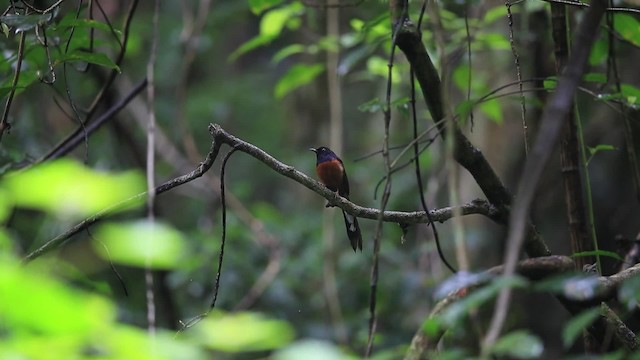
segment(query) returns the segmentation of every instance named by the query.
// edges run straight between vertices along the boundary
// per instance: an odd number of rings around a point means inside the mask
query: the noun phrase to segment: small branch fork
[[[209,170],[218,156],[221,145],[225,144],[257,159],[278,173],[292,179],[328,200],[330,204],[338,207],[350,214],[362,218],[377,220],[380,216],[380,209],[359,206],[341,197],[327,188],[319,182],[290,166],[279,161],[261,149],[228,133],[216,124],[209,124],[209,130],[213,138],[210,150],[205,159],[191,172],[168,181],[154,188],[157,196],[171,189],[189,182],[200,177]],[[50,240],[43,245],[26,256],[24,261],[30,261],[60,246],[74,235],[101,220],[144,199],[146,191],[103,210],[77,224],[63,233]],[[446,207],[432,210],[428,213],[433,221],[443,222],[453,217],[456,212],[465,215],[477,214],[485,216],[497,222],[501,222],[503,218],[500,214],[498,209],[486,200],[477,199],[463,205]],[[424,211],[383,211],[382,220],[386,222],[394,222],[403,226],[429,222],[427,215]]]

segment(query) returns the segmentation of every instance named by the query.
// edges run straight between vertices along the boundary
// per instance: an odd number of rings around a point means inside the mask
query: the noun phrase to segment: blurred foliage
[[[20,259],[85,218],[145,191],[146,98],[142,94],[62,160],[38,162],[73,131],[85,132],[79,121],[93,121],[129,93],[131,86],[145,77],[152,31],[153,2],[138,2],[128,35],[124,26],[131,1],[96,1],[91,4],[66,1],[42,14],[12,0],[0,17],[0,104],[15,95],[7,116],[12,130],[3,136],[0,151],[0,329],[0,358],[203,359],[207,358],[340,359],[360,358],[367,340],[371,240],[375,222],[362,220],[366,251],[354,255],[349,249],[339,211],[324,208],[324,200],[245,155],[236,155],[228,166],[227,239],[216,310],[192,327],[178,333],[181,325],[207,311],[213,295],[221,237],[218,164],[205,176],[157,197],[155,223],[145,220],[141,209],[142,197],[111,218],[71,237],[58,250],[25,265]],[[337,76],[342,86],[343,148],[341,156],[349,172],[352,201],[367,206],[379,206],[375,191],[384,174],[381,150],[383,110],[391,109],[391,155],[405,165],[413,154],[402,150],[410,140],[409,66],[397,50],[393,65],[390,104],[386,103],[392,28],[386,2],[376,1],[339,8],[339,36],[326,34],[327,9],[302,1],[262,0],[212,1],[161,2],[155,109],[158,123],[157,184],[189,172],[202,161],[211,142],[206,127],[212,121],[307,174],[314,174],[314,157],[306,149],[331,142],[328,76]],[[472,216],[462,219],[475,272],[457,274],[447,279],[427,227],[412,227],[407,234],[390,223],[384,227],[377,304],[378,317],[373,360],[402,358],[416,330],[432,336],[446,332],[443,349],[428,358],[459,359],[474,357],[497,292],[511,286],[524,298],[514,306],[507,332],[484,357],[529,359],[577,353],[580,334],[599,315],[595,308],[570,318],[559,306],[544,306],[529,298],[551,293],[582,300],[601,291],[596,277],[574,273],[536,283],[517,278],[495,280],[478,271],[500,262],[504,232],[486,219]],[[442,1],[424,15],[422,39],[442,74],[451,110],[509,185],[523,162],[519,102],[504,3]],[[638,19],[629,14],[614,14],[613,37],[602,31],[589,57],[591,66],[577,99],[584,108],[590,171],[607,175],[593,183],[599,200],[629,201],[627,162],[620,162],[625,145],[611,121],[616,112],[598,113],[621,104],[630,117],[637,108],[640,92],[633,64],[637,59]],[[558,80],[551,68],[548,34],[534,32],[538,14],[548,14],[548,5],[541,0],[513,4],[515,40],[527,82],[527,110],[534,118]],[[451,206],[446,192],[447,160],[442,142],[424,139],[420,160],[430,207]],[[541,193],[540,230],[557,252],[566,252],[564,215],[558,213],[558,193],[546,187]],[[419,210],[414,172],[409,166],[394,173],[390,210]],[[618,214],[615,221],[604,216],[598,232],[637,232],[635,217],[620,215],[625,207],[618,204],[599,213]],[[154,336],[147,331],[144,267],[153,268],[158,328]],[[622,284],[617,296],[625,316],[632,319],[638,300],[640,282],[635,277]],[[612,41],[616,41],[623,78],[619,89],[611,80],[607,61]],[[451,223],[437,224],[446,257],[454,258]],[[482,194],[464,173],[460,198],[467,203]],[[435,317],[426,319],[437,302],[454,292],[461,298]],[[434,127],[421,100],[416,100],[420,133]],[[621,257],[610,248],[598,252],[617,264]],[[327,67],[327,54],[339,54],[337,69]],[[416,22],[421,8],[412,2],[408,14]],[[112,74],[117,81],[102,93],[101,88]],[[44,9],[54,1],[33,1],[33,6]],[[96,114],[86,113],[97,98]],[[118,60],[125,35],[124,59]],[[119,276],[130,294],[125,297]]]

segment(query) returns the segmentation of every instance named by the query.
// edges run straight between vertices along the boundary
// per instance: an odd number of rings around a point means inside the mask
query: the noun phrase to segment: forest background
[[[5,358],[269,358],[465,358],[469,357],[558,358],[587,352],[622,359],[636,350],[638,283],[634,258],[640,179],[637,155],[639,83],[637,68],[640,27],[636,2],[474,1],[301,1],[265,0],[231,1],[10,1],[2,5],[0,87],[3,111],[0,123],[0,250],[0,357]],[[315,181],[315,156],[307,149],[327,145],[340,155],[348,172],[352,203],[339,198]],[[338,207],[360,217],[364,243],[363,253],[350,250]],[[517,263],[523,250],[532,261]]]

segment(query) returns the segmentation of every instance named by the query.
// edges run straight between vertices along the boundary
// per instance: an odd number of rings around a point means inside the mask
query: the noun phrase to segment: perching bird
[[[316,168],[317,175],[322,183],[329,189],[336,192],[345,199],[349,199],[349,185],[347,175],[342,160],[332,151],[328,148],[323,146],[318,148],[310,148],[309,150],[315,152],[317,157]],[[362,237],[358,222],[356,217],[343,211],[343,215],[349,240],[354,251],[358,249],[362,250]]]

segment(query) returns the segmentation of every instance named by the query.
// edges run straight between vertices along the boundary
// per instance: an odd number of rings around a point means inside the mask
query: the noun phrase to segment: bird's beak
[[[317,153],[317,149],[315,148],[309,148],[308,150],[313,152],[316,153]]]

